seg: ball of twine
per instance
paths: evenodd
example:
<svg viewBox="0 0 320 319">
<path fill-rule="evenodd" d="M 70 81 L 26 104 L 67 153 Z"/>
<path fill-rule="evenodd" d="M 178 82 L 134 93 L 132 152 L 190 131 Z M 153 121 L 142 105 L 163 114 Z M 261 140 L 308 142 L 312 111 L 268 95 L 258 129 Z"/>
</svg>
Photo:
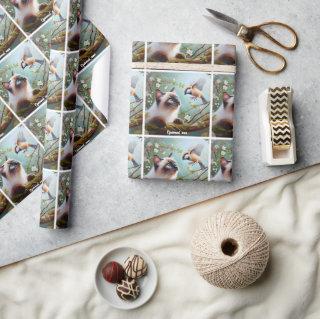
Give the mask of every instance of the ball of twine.
<svg viewBox="0 0 320 319">
<path fill-rule="evenodd" d="M 261 227 L 250 217 L 239 212 L 219 212 L 210 218 L 195 231 L 192 241 L 192 259 L 195 267 L 202 277 L 212 285 L 223 288 L 242 288 L 247 286 L 256 281 L 261 275 L 265 269 L 269 258 L 269 244 L 266 235 Z"/>
</svg>

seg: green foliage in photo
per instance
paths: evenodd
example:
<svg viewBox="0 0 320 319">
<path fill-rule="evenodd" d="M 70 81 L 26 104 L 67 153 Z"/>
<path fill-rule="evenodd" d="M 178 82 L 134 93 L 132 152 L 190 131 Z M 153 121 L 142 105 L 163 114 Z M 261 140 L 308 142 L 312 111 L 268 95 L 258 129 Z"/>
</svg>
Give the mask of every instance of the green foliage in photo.
<svg viewBox="0 0 320 319">
<path fill-rule="evenodd" d="M 230 96 L 234 96 L 235 90 L 235 77 L 232 73 L 232 75 L 222 74 L 215 74 L 213 80 L 213 111 L 215 112 L 221 105 L 223 101 L 223 94 L 226 93 L 230 95 Z"/>
<path fill-rule="evenodd" d="M 211 143 L 211 176 L 213 176 L 219 171 L 221 166 L 220 163 L 220 158 L 224 158 L 228 161 L 232 161 L 233 153 L 233 141 L 231 140 L 213 140 Z"/>
</svg>

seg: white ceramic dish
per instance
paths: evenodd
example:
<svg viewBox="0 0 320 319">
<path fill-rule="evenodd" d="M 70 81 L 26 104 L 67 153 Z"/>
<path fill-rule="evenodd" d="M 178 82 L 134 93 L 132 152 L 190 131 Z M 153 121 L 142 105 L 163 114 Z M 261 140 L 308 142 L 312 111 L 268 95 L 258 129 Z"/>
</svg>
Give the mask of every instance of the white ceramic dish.
<svg viewBox="0 0 320 319">
<path fill-rule="evenodd" d="M 137 308 L 143 305 L 151 298 L 155 291 L 157 285 L 158 277 L 156 268 L 154 263 L 152 259 L 143 251 L 128 247 L 120 247 L 110 251 L 102 257 L 97 266 L 95 273 L 95 285 L 98 292 L 107 302 L 107 303 L 116 308 L 121 309 L 128 310 Z M 105 264 L 111 261 L 115 261 L 123 265 L 126 258 L 135 254 L 140 255 L 144 259 L 148 266 L 148 271 L 146 275 L 138 279 L 137 280 L 140 286 L 141 290 L 140 296 L 136 300 L 132 301 L 125 301 L 119 298 L 116 292 L 116 284 L 106 282 L 102 275 L 102 269 Z"/>
</svg>

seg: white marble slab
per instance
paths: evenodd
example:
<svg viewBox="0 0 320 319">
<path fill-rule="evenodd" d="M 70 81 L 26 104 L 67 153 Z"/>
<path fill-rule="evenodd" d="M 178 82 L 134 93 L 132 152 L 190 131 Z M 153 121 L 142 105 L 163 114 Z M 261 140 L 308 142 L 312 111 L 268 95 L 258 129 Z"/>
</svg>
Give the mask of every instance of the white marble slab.
<svg viewBox="0 0 320 319">
<path fill-rule="evenodd" d="M 40 189 L 35 192 L 17 208 L 0 221 L 0 266 L 51 250 L 134 223 L 213 197 L 318 163 L 320 159 L 319 130 L 320 126 L 319 103 L 320 81 L 319 82 L 320 66 L 319 60 L 320 26 L 318 3 L 313 1 L 292 0 L 288 2 L 273 0 L 249 0 L 245 1 L 153 0 L 86 0 L 86 12 L 109 38 L 112 48 L 112 63 L 110 95 L 110 126 L 76 157 L 73 182 L 74 190 L 71 226 L 68 230 L 53 231 L 38 228 Z M 131 180 L 127 178 L 128 97 L 131 44 L 132 40 L 170 41 L 174 42 L 227 43 L 236 44 L 238 53 L 238 69 L 237 80 L 234 179 L 233 184 L 217 184 L 202 182 L 195 183 L 187 182 L 168 182 Z M 294 52 L 280 51 L 288 56 L 288 70 L 279 76 L 264 75 L 250 64 L 240 41 L 212 24 L 201 16 L 205 7 L 210 7 L 227 13 L 250 25 L 273 19 L 289 23 L 297 30 L 300 37 L 300 47 Z M 291 85 L 294 89 L 294 113 L 297 139 L 298 163 L 293 167 L 267 167 L 262 164 L 259 144 L 258 95 L 270 85 Z"/>
</svg>

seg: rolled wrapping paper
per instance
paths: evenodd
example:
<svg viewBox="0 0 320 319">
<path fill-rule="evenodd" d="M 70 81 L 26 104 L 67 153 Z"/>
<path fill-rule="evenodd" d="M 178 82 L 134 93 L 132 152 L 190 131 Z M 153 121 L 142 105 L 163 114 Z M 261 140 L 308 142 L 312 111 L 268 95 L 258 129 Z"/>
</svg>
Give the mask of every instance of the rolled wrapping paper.
<svg viewBox="0 0 320 319">
<path fill-rule="evenodd" d="M 263 230 L 256 222 L 253 218 L 239 212 L 219 212 L 205 221 L 195 232 L 192 239 L 192 258 L 194 266 L 202 277 L 212 285 L 222 288 L 242 288 L 251 284 L 257 280 L 265 270 L 269 257 L 269 243 Z"/>
<path fill-rule="evenodd" d="M 42 186 L 41 216 L 40 220 L 41 226 L 51 228 L 66 227 L 66 213 L 64 223 L 57 223 L 57 212 L 67 211 L 70 193 L 70 179 L 72 159 L 72 141 L 75 154 L 104 130 L 107 122 L 110 57 L 110 47 L 108 41 L 95 25 L 81 15 L 80 8 L 81 1 L 59 0 L 44 0 L 34 1 L 29 5 L 36 9 L 26 15 L 25 5 L 17 1 L 5 0 L 0 2 L 0 73 L 1 77 L 0 88 L 0 219 L 31 194 L 42 182 L 43 175 L 45 180 Z M 44 149 L 46 149 L 46 162 L 43 170 Z M 78 71 L 78 85 L 75 80 Z M 49 68 L 50 77 L 48 82 Z M 63 209 L 58 209 L 62 205 Z"/>
<path fill-rule="evenodd" d="M 43 164 L 42 200 L 41 205 L 42 214 L 40 220 L 40 226 L 48 228 L 67 228 L 70 208 L 71 186 L 71 176 L 73 153 L 75 137 L 75 123 L 76 107 L 77 85 L 77 76 L 79 65 L 79 56 L 80 36 L 82 20 L 81 5 L 81 0 L 56 1 L 53 8 L 54 16 L 52 25 L 54 34 L 51 41 L 48 93 L 45 133 L 45 150 Z"/>
</svg>

